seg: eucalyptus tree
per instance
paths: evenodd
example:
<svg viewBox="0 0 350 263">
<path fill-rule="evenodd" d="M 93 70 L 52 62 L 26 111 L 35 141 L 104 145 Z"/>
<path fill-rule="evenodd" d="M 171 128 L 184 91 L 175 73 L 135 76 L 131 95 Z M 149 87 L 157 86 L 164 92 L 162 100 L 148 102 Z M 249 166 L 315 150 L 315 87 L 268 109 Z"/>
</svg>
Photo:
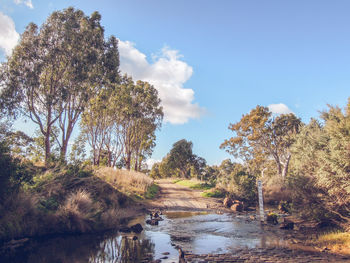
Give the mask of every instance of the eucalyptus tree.
<svg viewBox="0 0 350 263">
<path fill-rule="evenodd" d="M 115 166 L 119 158 L 123 158 L 126 168 L 129 169 L 133 166 L 135 170 L 139 170 L 144 159 L 148 156 L 150 156 L 155 145 L 155 131 L 160 128 L 163 116 L 163 112 L 157 90 L 153 86 L 146 82 L 139 81 L 136 83 L 126 75 L 120 78 L 120 83 L 115 85 L 111 85 L 102 90 L 99 95 L 91 99 L 89 105 L 85 110 L 82 117 L 82 131 L 86 134 L 93 153 L 93 164 L 99 165 L 102 151 L 108 154 L 108 166 Z"/>
<path fill-rule="evenodd" d="M 163 112 L 158 95 L 158 91 L 151 85 L 147 82 L 139 81 L 135 84 L 131 78 L 125 75 L 122 79 L 119 89 L 115 89 L 114 104 L 115 120 L 119 127 L 120 137 L 123 149 L 123 154 L 127 170 L 131 168 L 132 162 L 134 165 L 134 170 L 140 170 L 142 160 L 148 155 L 150 155 L 155 144 L 155 131 L 160 128 L 163 117 Z"/>
<path fill-rule="evenodd" d="M 228 139 L 221 144 L 220 148 L 224 148 L 228 152 L 246 161 L 246 163 L 253 163 L 253 166 L 261 166 L 267 159 L 274 159 L 278 173 L 283 179 L 287 174 L 291 156 L 290 146 L 294 143 L 296 133 L 297 134 L 302 121 L 293 114 L 284 114 L 274 117 L 267 107 L 258 106 L 247 114 L 243 116 L 239 122 L 232 124 L 230 124 L 229 129 L 233 132 L 235 136 Z"/>
<path fill-rule="evenodd" d="M 1 96 L 1 104 L 11 109 L 15 105 L 20 113 L 31 119 L 39 128 L 45 139 L 45 162 L 47 166 L 51 153 L 50 137 L 52 133 L 53 126 L 57 125 L 61 130 L 60 149 L 61 160 L 65 159 L 68 143 L 75 125 L 88 102 L 107 81 L 115 82 L 118 78 L 119 58 L 116 39 L 112 37 L 107 43 L 104 39 L 104 30 L 100 23 L 101 16 L 95 11 L 89 18 L 81 11 L 70 7 L 61 11 L 53 12 L 40 28 L 33 23 L 29 24 L 22 35 L 19 43 L 6 63 L 2 64 L 0 73 Z"/>
</svg>

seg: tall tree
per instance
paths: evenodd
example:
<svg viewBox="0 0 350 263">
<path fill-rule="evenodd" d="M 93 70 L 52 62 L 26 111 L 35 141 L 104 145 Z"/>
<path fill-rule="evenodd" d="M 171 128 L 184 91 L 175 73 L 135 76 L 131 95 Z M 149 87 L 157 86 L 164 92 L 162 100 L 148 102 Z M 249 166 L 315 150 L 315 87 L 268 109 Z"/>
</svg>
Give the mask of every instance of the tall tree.
<svg viewBox="0 0 350 263">
<path fill-rule="evenodd" d="M 298 132 L 301 121 L 293 114 L 284 114 L 274 117 L 267 107 L 258 106 L 248 114 L 244 115 L 238 123 L 230 124 L 229 129 L 236 135 L 223 142 L 220 147 L 225 149 L 236 157 L 239 157 L 243 159 L 247 162 L 254 160 L 256 163 L 258 160 L 261 166 L 266 158 L 273 158 L 279 175 L 283 178 L 285 177 L 288 171 L 289 164 L 291 157 L 290 147 L 294 141 L 294 135 Z"/>
<path fill-rule="evenodd" d="M 61 138 L 60 142 L 61 158 L 65 159 L 68 143 L 74 127 L 88 101 L 104 83 L 105 79 L 112 80 L 118 78 L 116 73 L 119 65 L 119 56 L 117 52 L 116 38 L 112 38 L 105 44 L 103 28 L 100 24 L 100 15 L 96 12 L 89 17 L 85 16 L 83 12 L 70 7 L 62 11 L 53 12 L 40 28 L 33 23 L 29 24 L 21 37 L 20 43 L 16 47 L 6 63 L 2 64 L 0 84 L 2 88 L 2 105 L 8 106 L 16 104 L 24 115 L 30 118 L 39 128 L 45 139 L 45 162 L 48 166 L 51 152 L 50 136 L 52 136 L 52 127 L 58 121 L 58 126 L 61 130 Z"/>
<path fill-rule="evenodd" d="M 94 159 L 94 164 L 98 166 L 102 150 L 108 158 L 108 165 L 114 166 L 120 157 L 124 158 L 124 162 L 127 169 L 131 169 L 132 164 L 135 170 L 139 170 L 144 159 L 151 154 L 155 144 L 155 131 L 160 127 L 163 116 L 163 112 L 160 103 L 157 90 L 151 85 L 145 82 L 139 81 L 135 84 L 132 78 L 125 75 L 120 80 L 120 84 L 110 86 L 102 90 L 98 96 L 90 100 L 90 104 L 83 113 L 82 124 L 82 131 L 87 135 L 88 141 L 93 151 Z"/>
<path fill-rule="evenodd" d="M 178 171 L 181 177 L 188 177 L 194 158 L 195 157 L 192 151 L 193 145 L 193 143 L 184 139 L 183 139 L 174 143 L 172 148 L 168 156 L 168 163 L 170 167 L 174 170 Z"/>
<path fill-rule="evenodd" d="M 160 101 L 157 90 L 153 86 L 146 82 L 139 81 L 135 84 L 131 78 L 125 75 L 122 79 L 119 88 L 115 89 L 114 101 L 113 101 L 115 117 L 114 119 L 119 127 L 120 136 L 123 148 L 123 153 L 127 170 L 128 168 L 129 170 L 134 162 L 134 169 L 138 171 L 141 166 L 141 162 L 145 156 L 150 154 L 154 146 L 155 136 L 155 131 L 160 128 L 163 117 L 163 111 L 160 105 Z"/>
</svg>

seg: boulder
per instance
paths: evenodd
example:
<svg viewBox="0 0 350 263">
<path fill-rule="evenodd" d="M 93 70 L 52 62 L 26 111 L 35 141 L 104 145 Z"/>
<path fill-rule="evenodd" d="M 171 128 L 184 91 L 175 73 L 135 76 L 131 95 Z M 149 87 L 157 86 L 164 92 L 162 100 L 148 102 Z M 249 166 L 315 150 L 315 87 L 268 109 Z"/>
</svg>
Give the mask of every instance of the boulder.
<svg viewBox="0 0 350 263">
<path fill-rule="evenodd" d="M 153 225 L 158 225 L 159 220 L 155 219 L 148 219 L 150 220 L 146 220 L 146 224 Z"/>
<path fill-rule="evenodd" d="M 266 221 L 271 224 L 275 224 L 274 225 L 278 224 L 278 219 L 277 214 L 273 213 L 269 213 L 267 216 Z"/>
<path fill-rule="evenodd" d="M 230 197 L 226 197 L 223 201 L 223 205 L 228 208 L 232 206 L 233 202 L 231 198 Z"/>
<path fill-rule="evenodd" d="M 137 233 L 141 233 L 143 230 L 143 226 L 142 228 L 141 224 L 136 224 L 130 227 L 130 228 L 132 232 Z"/>
<path fill-rule="evenodd" d="M 243 210 L 243 204 L 241 203 L 235 203 L 231 205 L 230 209 L 233 211 L 238 212 L 242 212 Z"/>
</svg>

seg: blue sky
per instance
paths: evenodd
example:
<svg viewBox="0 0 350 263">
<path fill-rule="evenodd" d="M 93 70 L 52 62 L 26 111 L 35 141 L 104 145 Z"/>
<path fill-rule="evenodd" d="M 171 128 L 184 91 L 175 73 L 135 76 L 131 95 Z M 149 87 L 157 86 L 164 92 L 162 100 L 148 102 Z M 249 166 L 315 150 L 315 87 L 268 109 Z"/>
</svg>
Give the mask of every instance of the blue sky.
<svg viewBox="0 0 350 263">
<path fill-rule="evenodd" d="M 29 21 L 41 25 L 52 11 L 71 6 L 81 9 L 88 15 L 96 10 L 100 12 L 107 36 L 113 34 L 121 40 L 121 69 L 134 77 L 150 81 L 160 91 L 166 113 L 165 123 L 157 135 L 157 144 L 152 159 L 160 160 L 170 149 L 172 144 L 178 140 L 184 138 L 193 142 L 195 153 L 205 158 L 209 164 L 216 164 L 230 156 L 218 147 L 223 141 L 231 135 L 227 128 L 230 122 L 235 122 L 257 105 L 284 104 L 273 107 L 274 111 L 286 111 L 286 107 L 307 122 L 310 117 L 317 117 L 319 111 L 326 109 L 326 104 L 344 106 L 350 94 L 350 1 L 299 1 L 295 0 L 281 1 L 182 0 L 172 1 L 163 0 L 93 1 L 1 0 L 0 5 L 0 60 L 5 61 L 5 52 L 9 53 L 17 35 L 8 33 L 12 30 L 21 35 Z M 30 124 L 18 124 L 23 129 Z M 14 28 L 10 26 L 12 20 Z"/>
</svg>

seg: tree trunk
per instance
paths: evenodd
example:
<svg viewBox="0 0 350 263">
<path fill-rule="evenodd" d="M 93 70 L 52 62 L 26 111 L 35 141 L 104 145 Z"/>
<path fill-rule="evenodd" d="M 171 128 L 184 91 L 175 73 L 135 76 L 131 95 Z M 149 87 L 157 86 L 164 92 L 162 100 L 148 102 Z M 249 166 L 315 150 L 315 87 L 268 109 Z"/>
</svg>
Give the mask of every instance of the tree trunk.
<svg viewBox="0 0 350 263">
<path fill-rule="evenodd" d="M 125 160 L 126 164 L 126 169 L 129 170 L 130 170 L 131 166 L 131 154 L 132 153 L 128 152 Z"/>
<path fill-rule="evenodd" d="M 48 108 L 47 115 L 48 116 L 47 119 L 46 130 L 44 135 L 45 137 L 45 167 L 48 168 L 50 164 L 51 154 L 50 136 L 51 134 L 51 110 L 52 109 Z"/>
<path fill-rule="evenodd" d="M 282 177 L 284 180 L 286 176 L 288 171 L 290 159 L 291 159 L 291 154 L 289 154 L 285 163 L 283 167 L 282 173 Z"/>
<path fill-rule="evenodd" d="M 50 163 L 51 154 L 50 143 L 50 129 L 48 128 L 46 132 L 45 139 L 45 167 L 48 168 Z"/>
</svg>

